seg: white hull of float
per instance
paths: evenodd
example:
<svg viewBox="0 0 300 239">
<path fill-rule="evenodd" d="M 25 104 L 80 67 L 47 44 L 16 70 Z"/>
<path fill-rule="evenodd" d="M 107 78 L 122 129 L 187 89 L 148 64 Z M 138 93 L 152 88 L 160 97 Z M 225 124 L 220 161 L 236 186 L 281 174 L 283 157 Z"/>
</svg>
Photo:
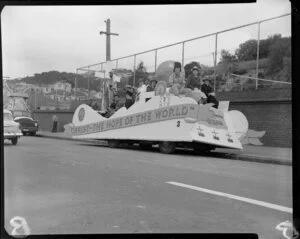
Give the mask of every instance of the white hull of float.
<svg viewBox="0 0 300 239">
<path fill-rule="evenodd" d="M 138 101 L 128 109 L 124 107 L 120 109 L 113 115 L 109 118 L 104 118 L 90 107 L 84 104 L 79 106 L 75 111 L 73 118 L 72 123 L 66 126 L 66 132 L 70 133 L 74 139 L 93 139 L 129 141 L 129 140 L 138 141 L 145 141 L 160 142 L 165 141 L 169 142 L 194 143 L 200 143 L 217 147 L 224 147 L 234 149 L 243 149 L 239 137 L 248 130 L 243 128 L 242 132 L 238 132 L 234 125 L 240 119 L 232 119 L 233 114 L 229 111 L 225 110 L 214 109 L 211 104 L 199 105 L 193 99 L 186 97 L 180 97 L 168 94 L 161 96 L 155 96 L 153 91 L 143 94 Z"/>
</svg>

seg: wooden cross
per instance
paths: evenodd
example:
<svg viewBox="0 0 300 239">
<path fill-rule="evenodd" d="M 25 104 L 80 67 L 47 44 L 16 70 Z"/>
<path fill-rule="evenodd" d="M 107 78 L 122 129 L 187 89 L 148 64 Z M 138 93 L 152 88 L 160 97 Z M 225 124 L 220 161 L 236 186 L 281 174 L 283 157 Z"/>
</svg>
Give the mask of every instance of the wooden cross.
<svg viewBox="0 0 300 239">
<path fill-rule="evenodd" d="M 204 137 L 205 136 L 203 132 L 202 134 L 202 131 L 204 131 L 199 125 L 197 129 L 197 130 L 201 132 L 199 132 L 198 131 L 198 135 Z"/>
<path fill-rule="evenodd" d="M 229 143 L 230 141 L 232 144 L 233 140 L 232 137 L 228 132 L 226 136 L 229 138 L 227 139 Z"/>
<path fill-rule="evenodd" d="M 219 136 L 218 138 L 217 135 L 218 133 L 214 130 L 212 133 L 214 134 L 213 138 L 216 140 L 219 140 Z"/>
</svg>

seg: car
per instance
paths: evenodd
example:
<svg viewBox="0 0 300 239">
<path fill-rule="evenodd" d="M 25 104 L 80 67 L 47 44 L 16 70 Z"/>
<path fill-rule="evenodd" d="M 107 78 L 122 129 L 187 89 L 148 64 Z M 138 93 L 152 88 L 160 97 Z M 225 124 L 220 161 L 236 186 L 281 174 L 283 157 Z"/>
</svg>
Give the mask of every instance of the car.
<svg viewBox="0 0 300 239">
<path fill-rule="evenodd" d="M 18 140 L 19 137 L 23 135 L 20 129 L 20 125 L 19 123 L 14 121 L 13 117 L 12 112 L 6 109 L 5 108 L 3 112 L 4 126 L 4 140 L 6 139 L 11 140 L 12 144 L 15 145 L 17 144 Z"/>
<path fill-rule="evenodd" d="M 39 126 L 38 121 L 31 118 L 32 117 L 22 116 L 17 116 L 19 117 L 15 117 L 14 120 L 15 121 L 19 123 L 20 123 L 20 128 L 24 136 L 28 134 L 34 136 L 35 136 L 37 131 L 38 131 Z"/>
</svg>

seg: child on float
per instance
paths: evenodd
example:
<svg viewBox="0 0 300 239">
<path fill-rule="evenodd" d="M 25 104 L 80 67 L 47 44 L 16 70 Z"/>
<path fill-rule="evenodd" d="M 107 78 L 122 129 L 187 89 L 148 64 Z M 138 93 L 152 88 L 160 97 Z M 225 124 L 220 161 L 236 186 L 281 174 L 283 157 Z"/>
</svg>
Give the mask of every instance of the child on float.
<svg viewBox="0 0 300 239">
<path fill-rule="evenodd" d="M 184 73 L 183 71 L 182 73 L 182 67 L 180 62 L 175 62 L 174 65 L 173 72 L 169 77 L 169 82 L 168 86 L 170 87 L 169 92 L 169 93 L 173 94 L 177 96 L 184 93 L 185 80 Z"/>
</svg>

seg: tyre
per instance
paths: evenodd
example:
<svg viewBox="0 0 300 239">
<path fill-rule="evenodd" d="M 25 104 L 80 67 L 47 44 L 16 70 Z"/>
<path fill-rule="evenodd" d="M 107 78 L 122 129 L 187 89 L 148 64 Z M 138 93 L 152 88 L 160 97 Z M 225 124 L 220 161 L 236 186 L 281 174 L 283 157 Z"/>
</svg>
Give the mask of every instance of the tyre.
<svg viewBox="0 0 300 239">
<path fill-rule="evenodd" d="M 16 137 L 12 139 L 11 140 L 12 144 L 15 145 L 17 144 L 18 140 L 18 138 Z"/>
<path fill-rule="evenodd" d="M 166 154 L 170 154 L 174 152 L 176 147 L 175 143 L 174 142 L 164 141 L 159 143 L 159 148 L 160 152 Z"/>
<path fill-rule="evenodd" d="M 108 146 L 111 148 L 115 148 L 119 147 L 120 143 L 119 141 L 115 140 L 108 140 Z"/>
<path fill-rule="evenodd" d="M 32 136 L 36 136 L 36 132 L 31 132 L 30 135 Z"/>
</svg>

